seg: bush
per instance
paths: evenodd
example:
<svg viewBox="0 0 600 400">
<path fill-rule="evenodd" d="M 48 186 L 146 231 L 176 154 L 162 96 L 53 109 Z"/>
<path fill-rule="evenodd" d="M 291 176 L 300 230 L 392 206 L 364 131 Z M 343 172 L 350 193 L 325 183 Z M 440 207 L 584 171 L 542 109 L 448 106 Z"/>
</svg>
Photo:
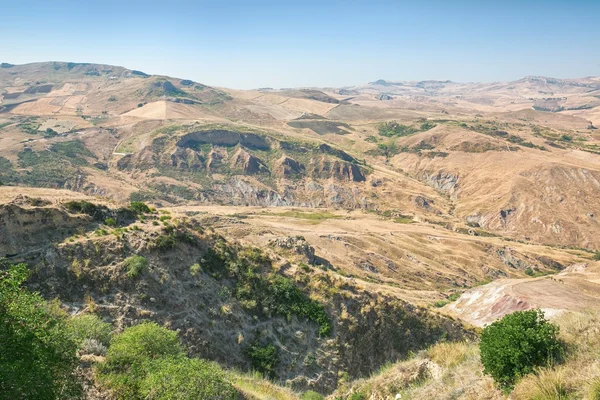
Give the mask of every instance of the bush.
<svg viewBox="0 0 600 400">
<path fill-rule="evenodd" d="M 194 276 L 198 275 L 201 271 L 201 266 L 197 263 L 196 263 L 190 266 L 190 273 L 193 277 Z"/>
<path fill-rule="evenodd" d="M 153 247 L 155 249 L 161 251 L 166 251 L 174 248 L 177 244 L 177 240 L 174 234 L 167 234 L 166 235 L 162 235 L 158 237 L 154 240 Z"/>
<path fill-rule="evenodd" d="M 233 400 L 238 398 L 237 392 L 230 383 L 226 381 L 224 372 L 215 364 L 199 359 L 175 358 L 170 357 L 157 359 L 150 362 L 147 367 L 147 374 L 140 386 L 140 393 L 144 399 L 149 400 L 194 399 Z"/>
<path fill-rule="evenodd" d="M 600 261 L 600 252 L 596 252 L 593 257 L 594 260 L 596 261 Z"/>
<path fill-rule="evenodd" d="M 0 396 L 5 399 L 71 399 L 80 398 L 82 393 L 80 381 L 75 373 L 78 362 L 76 355 L 78 345 L 68 330 L 65 315 L 56 306 L 48 304 L 42 297 L 21 287 L 28 276 L 27 266 L 21 264 L 3 269 L 0 263 Z"/>
<path fill-rule="evenodd" d="M 302 395 L 301 400 L 323 400 L 324 398 L 322 395 L 314 391 L 310 390 L 309 390 Z"/>
<path fill-rule="evenodd" d="M 135 278 L 145 270 L 147 266 L 147 260 L 144 256 L 135 255 L 128 258 L 124 261 L 124 264 L 127 269 L 127 276 L 130 278 Z"/>
<path fill-rule="evenodd" d="M 77 343 L 81 345 L 84 341 L 89 339 L 98 341 L 100 343 L 106 346 L 109 344 L 112 333 L 112 327 L 110 324 L 103 321 L 95 315 L 87 314 L 72 317 L 68 322 L 69 329 L 72 333 Z"/>
<path fill-rule="evenodd" d="M 117 225 L 117 222 L 115 218 L 110 217 L 106 219 L 105 218 L 104 224 L 105 222 L 105 225 L 113 227 Z"/>
<path fill-rule="evenodd" d="M 144 202 L 138 201 L 132 201 L 130 204 L 130 208 L 138 214 L 144 214 L 151 213 L 151 211 L 150 207 L 145 204 Z"/>
<path fill-rule="evenodd" d="M 96 339 L 85 339 L 80 346 L 80 354 L 91 354 L 101 356 L 106 355 L 107 347 Z"/>
<path fill-rule="evenodd" d="M 155 323 L 144 323 L 126 329 L 120 334 L 115 336 L 112 340 L 104 363 L 100 365 L 98 370 L 100 382 L 108 388 L 113 390 L 117 398 L 124 399 L 139 399 L 139 388 L 146 375 L 147 364 L 152 360 L 164 357 L 184 357 L 184 352 L 175 332 L 159 326 Z"/>
<path fill-rule="evenodd" d="M 247 354 L 251 360 L 252 368 L 256 371 L 271 379 L 275 378 L 275 370 L 279 361 L 277 348 L 272 345 L 261 346 L 257 345 L 253 345 L 247 350 Z"/>
<path fill-rule="evenodd" d="M 532 372 L 537 367 L 548 365 L 562 356 L 562 347 L 557 338 L 559 328 L 545 320 L 542 310 L 531 310 L 512 313 L 486 327 L 481 334 L 480 348 L 481 358 L 485 373 L 491 375 L 500 386 L 506 389 L 511 388 L 519 378 Z"/>
</svg>

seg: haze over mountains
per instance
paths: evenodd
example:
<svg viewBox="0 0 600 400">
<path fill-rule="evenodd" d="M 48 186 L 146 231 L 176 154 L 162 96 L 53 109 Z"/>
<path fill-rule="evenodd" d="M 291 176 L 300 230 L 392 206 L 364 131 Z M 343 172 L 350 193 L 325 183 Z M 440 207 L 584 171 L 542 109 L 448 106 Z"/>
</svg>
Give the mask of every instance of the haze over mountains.
<svg viewBox="0 0 600 400">
<path fill-rule="evenodd" d="M 0 64 L 0 256 L 40 265 L 33 286 L 48 297 L 57 296 L 75 311 L 83 308 L 85 295 L 95 297 L 104 314 L 126 326 L 146 316 L 181 330 L 192 351 L 230 367 L 248 368 L 243 346 L 253 340 L 268 340 L 287 350 L 276 370 L 278 381 L 298 390 L 313 388 L 331 394 L 343 379 L 366 377 L 380 367 L 436 341 L 444 328 L 457 338 L 470 336 L 461 323 L 482 326 L 514 310 L 540 307 L 553 315 L 566 311 L 600 310 L 598 281 L 599 265 L 593 258 L 600 244 L 600 78 L 557 79 L 531 76 L 513 82 L 461 83 L 446 81 L 396 82 L 381 79 L 353 87 L 238 90 L 213 87 L 181 77 L 156 76 L 121 67 L 82 63 L 48 62 L 23 65 Z M 273 256 L 272 271 L 295 280 L 308 294 L 330 305 L 335 335 L 328 341 L 313 333 L 314 323 L 301 318 L 259 317 L 236 298 L 217 295 L 228 284 L 204 270 L 205 285 L 191 285 L 188 268 L 219 242 L 213 233 L 238 244 L 256 246 Z M 99 229 L 114 229 L 63 205 L 72 200 L 97 203 L 115 209 L 132 201 L 145 201 L 179 221 L 178 227 L 198 240 L 160 254 L 152 245 L 163 229 L 149 220 L 111 236 L 93 234 Z M 147 256 L 153 268 L 136 285 L 122 280 L 121 264 L 133 253 Z M 74 257 L 90 260 L 84 285 L 69 273 Z M 395 336 L 399 319 L 420 335 Z M 171 282 L 167 294 L 158 282 Z M 204 309 L 196 305 L 198 297 L 208 304 Z M 303 362 L 310 353 L 314 362 Z"/>
</svg>

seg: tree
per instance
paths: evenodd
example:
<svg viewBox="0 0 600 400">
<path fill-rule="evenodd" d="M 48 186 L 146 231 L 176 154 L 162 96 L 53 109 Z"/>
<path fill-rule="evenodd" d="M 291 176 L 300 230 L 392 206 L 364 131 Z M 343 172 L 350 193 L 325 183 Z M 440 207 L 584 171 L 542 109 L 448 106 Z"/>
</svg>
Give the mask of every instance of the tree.
<svg viewBox="0 0 600 400">
<path fill-rule="evenodd" d="M 30 292 L 21 286 L 30 274 L 24 263 L 3 269 L 0 267 L 0 399 L 75 399 L 81 397 L 82 389 L 80 382 L 75 373 L 78 362 L 76 354 L 78 345 L 67 327 L 65 313 L 60 312 L 59 308 L 48 303 L 38 294 Z"/>
<path fill-rule="evenodd" d="M 548 365 L 560 358 L 562 354 L 562 347 L 557 337 L 559 328 L 546 320 L 542 311 L 538 310 L 521 311 L 510 314 L 486 327 L 482 333 L 480 343 L 481 360 L 484 367 L 484 373 L 491 375 L 502 388 L 510 389 L 519 378 L 534 371 L 536 367 Z"/>
</svg>

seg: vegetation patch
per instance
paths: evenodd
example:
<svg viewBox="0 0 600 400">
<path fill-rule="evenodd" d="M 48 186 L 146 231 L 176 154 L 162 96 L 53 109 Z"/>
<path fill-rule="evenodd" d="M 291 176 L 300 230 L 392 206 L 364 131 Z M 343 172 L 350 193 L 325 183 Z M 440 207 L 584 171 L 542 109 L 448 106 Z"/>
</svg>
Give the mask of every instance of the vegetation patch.
<svg viewBox="0 0 600 400">
<path fill-rule="evenodd" d="M 518 379 L 533 372 L 538 367 L 547 366 L 560 359 L 563 354 L 563 348 L 557 337 L 559 329 L 545 319 L 542 311 L 538 310 L 520 311 L 510 314 L 486 327 L 482 332 L 480 344 L 481 360 L 484 367 L 484 373 L 491 375 L 500 387 L 510 389 Z"/>
<path fill-rule="evenodd" d="M 309 129 L 316 133 L 320 135 L 332 134 L 343 135 L 349 134 L 352 130 L 351 126 L 345 123 L 333 121 L 326 121 L 322 120 L 316 121 L 298 120 L 288 122 L 288 125 L 294 128 L 301 129 Z"/>
<path fill-rule="evenodd" d="M 279 361 L 278 351 L 276 347 L 270 344 L 265 346 L 255 345 L 250 346 L 247 350 L 247 354 L 251 362 L 253 369 L 269 379 L 275 379 L 275 371 Z"/>
<path fill-rule="evenodd" d="M 14 266 L 0 265 L 0 350 L 0 392 L 3 399 L 77 399 L 81 397 L 82 389 L 81 382 L 76 372 L 78 361 L 76 353 L 78 346 L 77 341 L 69 331 L 66 314 L 54 303 L 48 303 L 40 296 L 21 287 L 30 274 L 24 264 Z"/>
<path fill-rule="evenodd" d="M 124 265 L 127 270 L 127 276 L 130 278 L 134 278 L 138 276 L 147 268 L 148 262 L 146 258 L 138 255 L 135 255 L 128 258 L 124 261 Z"/>
<path fill-rule="evenodd" d="M 343 217 L 339 215 L 326 211 L 322 212 L 315 212 L 295 211 L 292 210 L 278 213 L 265 213 L 265 215 L 270 215 L 282 217 L 288 217 L 308 220 L 317 223 L 325 220 L 332 219 L 342 219 Z"/>
<path fill-rule="evenodd" d="M 234 281 L 233 292 L 244 308 L 254 311 L 265 316 L 272 314 L 278 314 L 289 318 L 293 315 L 311 320 L 319 325 L 319 335 L 326 336 L 331 334 L 333 327 L 332 322 L 323 305 L 304 294 L 290 279 L 274 273 L 266 275 L 265 271 L 272 270 L 270 259 L 257 248 L 249 248 L 237 249 L 228 245 L 224 240 L 220 240 L 204 254 L 200 263 L 202 270 Z"/>
</svg>

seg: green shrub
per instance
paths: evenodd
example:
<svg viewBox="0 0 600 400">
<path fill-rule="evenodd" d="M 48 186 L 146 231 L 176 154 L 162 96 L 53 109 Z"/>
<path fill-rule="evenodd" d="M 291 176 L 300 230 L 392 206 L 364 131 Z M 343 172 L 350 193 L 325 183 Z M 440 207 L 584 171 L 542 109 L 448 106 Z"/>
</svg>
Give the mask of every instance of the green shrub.
<svg viewBox="0 0 600 400">
<path fill-rule="evenodd" d="M 105 225 L 113 227 L 117 225 L 117 220 L 111 217 L 110 217 L 106 219 L 105 218 L 104 224 L 105 222 Z"/>
<path fill-rule="evenodd" d="M 431 129 L 437 126 L 436 125 L 436 124 L 432 122 L 423 122 L 420 127 L 421 132 L 422 131 L 426 131 Z"/>
<path fill-rule="evenodd" d="M 419 131 L 415 127 L 399 124 L 395 121 L 384 123 L 378 127 L 378 131 L 381 136 L 389 137 L 393 137 L 397 136 L 400 137 L 405 136 L 409 136 Z"/>
<path fill-rule="evenodd" d="M 485 373 L 491 375 L 502 388 L 510 389 L 519 378 L 534 371 L 536 367 L 548 365 L 560 358 L 562 354 L 562 347 L 557 337 L 559 328 L 545 320 L 542 310 L 531 310 L 512 313 L 486 327 L 481 334 L 480 347 L 481 359 Z"/>
<path fill-rule="evenodd" d="M 127 269 L 127 276 L 130 278 L 134 278 L 141 274 L 147 267 L 147 260 L 144 256 L 135 255 L 128 258 L 124 261 L 124 264 Z"/>
<path fill-rule="evenodd" d="M 454 293 L 453 293 L 448 296 L 448 300 L 452 302 L 458 300 L 460 297 L 462 293 L 458 292 Z"/>
<path fill-rule="evenodd" d="M 190 267 L 190 273 L 193 277 L 194 276 L 198 275 L 201 270 L 201 266 L 197 263 L 196 263 L 191 266 Z"/>
<path fill-rule="evenodd" d="M 301 400 L 324 400 L 324 396 L 314 391 L 310 390 L 309 390 L 302 395 Z"/>
<path fill-rule="evenodd" d="M 273 345 L 260 346 L 258 345 L 252 345 L 247 350 L 247 354 L 251 361 L 252 368 L 256 371 L 271 379 L 275 379 L 275 370 L 279 361 L 277 348 Z"/>
<path fill-rule="evenodd" d="M 600 252 L 596 252 L 593 257 L 594 260 L 596 261 L 600 261 Z"/>
<path fill-rule="evenodd" d="M 145 204 L 144 202 L 138 201 L 132 201 L 130 204 L 130 208 L 138 214 L 142 214 L 151 213 L 151 211 L 150 207 Z"/>
<path fill-rule="evenodd" d="M 98 316 L 89 314 L 85 314 L 73 317 L 68 322 L 69 329 L 80 346 L 86 339 L 92 339 L 97 341 L 104 345 L 108 345 L 112 334 L 112 325 L 103 321 Z"/>
<path fill-rule="evenodd" d="M 42 297 L 23 288 L 22 285 L 28 276 L 27 267 L 23 264 L 3 268 L 0 263 L 0 397 L 4 399 L 76 399 L 81 397 L 82 387 L 76 373 L 78 362 L 76 354 L 78 346 L 67 327 L 66 316 L 56 305 L 46 303 Z"/>
<path fill-rule="evenodd" d="M 292 314 L 309 319 L 319 325 L 319 335 L 324 336 L 331 334 L 333 327 L 331 320 L 323 305 L 316 301 L 311 299 L 296 286 L 292 280 L 276 274 L 265 275 L 260 270 L 271 270 L 269 258 L 257 248 L 236 249 L 230 246 L 223 240 L 219 240 L 213 247 L 208 249 L 202 258 L 200 265 L 202 269 L 219 277 L 227 277 L 235 280 L 234 296 L 248 308 L 253 308 L 264 314 L 276 313 L 290 318 Z"/>
<path fill-rule="evenodd" d="M 207 361 L 198 359 L 176 358 L 170 357 L 168 358 L 160 358 L 152 361 L 146 366 L 147 374 L 140 385 L 140 393 L 145 400 L 198 399 L 229 400 L 234 400 L 238 398 L 237 392 L 225 378 L 225 373 L 216 365 Z"/>
<path fill-rule="evenodd" d="M 164 251 L 169 250 L 173 248 L 177 245 L 177 240 L 175 235 L 173 234 L 165 234 L 167 235 L 162 235 L 157 237 L 154 241 L 153 246 L 153 248 L 158 250 L 160 251 Z"/>
<path fill-rule="evenodd" d="M 70 201 L 63 204 L 69 212 L 74 213 L 86 214 L 89 215 L 95 219 L 101 221 L 105 214 L 108 210 L 106 207 L 97 205 L 88 201 Z"/>
<path fill-rule="evenodd" d="M 98 366 L 98 377 L 101 384 L 112 390 L 118 399 L 139 399 L 143 398 L 139 393 L 139 389 L 146 376 L 149 361 L 165 357 L 184 357 L 184 352 L 175 332 L 159 326 L 155 323 L 144 323 L 126 329 L 120 334 L 113 337 L 104 362 Z"/>
</svg>

